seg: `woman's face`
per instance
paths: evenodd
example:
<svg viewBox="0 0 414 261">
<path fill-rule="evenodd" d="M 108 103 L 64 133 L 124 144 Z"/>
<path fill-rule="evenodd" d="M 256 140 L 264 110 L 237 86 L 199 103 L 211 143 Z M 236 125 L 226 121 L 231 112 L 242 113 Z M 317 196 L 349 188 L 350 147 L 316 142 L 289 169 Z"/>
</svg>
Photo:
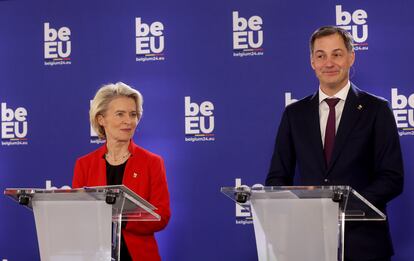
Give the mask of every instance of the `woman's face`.
<svg viewBox="0 0 414 261">
<path fill-rule="evenodd" d="M 98 120 L 99 124 L 105 129 L 106 140 L 112 142 L 128 142 L 133 136 L 138 123 L 138 113 L 136 110 L 136 104 L 133 98 L 125 97 L 121 97 L 123 96 L 113 99 L 108 105 L 108 108 L 104 115 L 99 115 Z"/>
</svg>

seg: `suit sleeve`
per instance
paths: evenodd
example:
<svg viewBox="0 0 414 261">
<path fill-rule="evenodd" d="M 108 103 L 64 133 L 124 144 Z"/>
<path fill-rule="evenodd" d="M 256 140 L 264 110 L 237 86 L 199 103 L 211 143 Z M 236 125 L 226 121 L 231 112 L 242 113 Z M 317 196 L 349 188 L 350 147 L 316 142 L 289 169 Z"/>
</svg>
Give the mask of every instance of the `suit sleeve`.
<svg viewBox="0 0 414 261">
<path fill-rule="evenodd" d="M 150 168 L 151 181 L 150 182 L 150 196 L 148 201 L 158 209 L 154 211 L 161 216 L 160 221 L 132 222 L 128 222 L 127 229 L 131 232 L 136 233 L 142 235 L 151 235 L 155 232 L 159 231 L 165 228 L 169 221 L 171 215 L 170 206 L 169 193 L 167 184 L 165 167 L 163 161 L 160 157 L 156 157 L 151 161 Z"/>
<path fill-rule="evenodd" d="M 271 164 L 269 172 L 266 179 L 265 186 L 286 186 L 293 185 L 293 179 L 295 171 L 296 159 L 294 146 L 292 138 L 291 128 L 289 120 L 288 107 L 283 114 L 281 122 L 279 126 L 278 133 L 276 139 L 273 155 L 271 160 Z"/>
<path fill-rule="evenodd" d="M 379 107 L 378 113 L 376 118 L 374 130 L 374 142 L 375 146 L 373 182 L 360 193 L 369 201 L 375 205 L 381 207 L 401 193 L 403 189 L 403 163 L 401 150 L 398 132 L 393 114 L 386 101 L 383 101 Z"/>
<path fill-rule="evenodd" d="M 83 168 L 80 160 L 78 159 L 75 164 L 74 171 L 74 173 L 72 181 L 72 188 L 80 188 L 86 185 L 85 174 L 84 168 Z"/>
</svg>

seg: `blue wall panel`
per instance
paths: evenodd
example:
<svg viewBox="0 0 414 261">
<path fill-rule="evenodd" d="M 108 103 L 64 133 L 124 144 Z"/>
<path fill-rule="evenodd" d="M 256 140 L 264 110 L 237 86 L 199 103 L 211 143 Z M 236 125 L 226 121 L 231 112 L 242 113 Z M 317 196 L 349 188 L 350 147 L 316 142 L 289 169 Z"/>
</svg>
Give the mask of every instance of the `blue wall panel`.
<svg viewBox="0 0 414 261">
<path fill-rule="evenodd" d="M 123 81 L 141 91 L 144 96 L 144 115 L 135 135 L 135 142 L 164 157 L 171 196 L 173 216 L 167 229 L 157 234 L 161 254 L 165 260 L 257 260 L 252 225 L 236 224 L 235 205 L 219 192 L 221 186 L 233 186 L 237 177 L 246 185 L 263 183 L 267 173 L 277 128 L 287 97 L 299 99 L 315 91 L 319 85 L 309 63 L 308 38 L 316 28 L 323 25 L 333 25 L 355 12 L 365 13 L 367 17 L 359 26 L 352 20 L 349 25 L 356 26 L 360 38 L 365 25 L 368 39 L 359 45 L 351 79 L 359 87 L 388 99 L 399 116 L 401 139 L 405 162 L 406 180 L 404 193 L 390 204 L 389 215 L 396 252 L 395 261 L 413 260 L 414 252 L 411 247 L 414 241 L 413 204 L 414 193 L 412 176 L 414 148 L 413 104 L 397 109 L 399 103 L 414 93 L 412 70 L 414 31 L 411 12 L 414 3 L 402 0 L 394 1 L 324 1 L 320 0 L 296 2 L 280 0 L 198 2 L 186 0 L 172 1 L 78 1 L 0 1 L 0 102 L 13 111 L 21 107 L 28 111 L 24 121 L 11 120 L 21 126 L 26 122 L 27 134 L 19 140 L 11 140 L 3 135 L 0 147 L 0 188 L 19 187 L 45 187 L 48 179 L 57 187 L 71 184 L 73 166 L 76 158 L 96 148 L 90 133 L 88 118 L 89 102 L 100 85 L 111 82 Z M 9 260 L 39 260 L 35 228 L 32 213 L 4 197 L 0 197 L 0 257 Z M 156 57 L 163 57 L 162 61 L 137 61 L 136 46 L 136 17 L 149 26 L 157 21 L 163 24 L 164 50 Z M 256 55 L 239 57 L 233 46 L 233 11 L 246 21 L 255 16 L 263 20 L 259 30 L 263 35 L 263 44 L 252 51 Z M 214 141 L 188 141 L 197 138 L 186 132 L 185 96 L 199 106 L 205 101 L 213 104 L 214 129 L 203 137 Z M 71 32 L 63 46 L 70 40 L 71 52 L 62 61 L 68 64 L 46 65 L 52 61 L 45 59 L 45 22 L 56 31 L 66 26 Z M 9 126 L 6 110 L 0 109 L 1 125 Z M 396 88 L 399 100 L 391 95 L 391 88 Z M 257 42 L 258 31 L 248 30 L 253 34 Z M 206 115 L 204 121 L 213 120 Z M 7 129 L 9 136 L 15 133 Z"/>
</svg>

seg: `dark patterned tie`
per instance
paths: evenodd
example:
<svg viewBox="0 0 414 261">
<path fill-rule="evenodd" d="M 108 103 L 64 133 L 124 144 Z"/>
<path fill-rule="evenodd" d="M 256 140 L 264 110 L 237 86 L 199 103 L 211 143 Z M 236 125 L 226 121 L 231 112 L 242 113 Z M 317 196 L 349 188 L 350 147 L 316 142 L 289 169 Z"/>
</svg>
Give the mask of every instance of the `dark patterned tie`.
<svg viewBox="0 0 414 261">
<path fill-rule="evenodd" d="M 327 123 L 325 131 L 324 152 L 325 155 L 326 165 L 329 166 L 330 160 L 331 158 L 334 145 L 336 125 L 335 120 L 336 113 L 335 112 L 335 107 L 337 103 L 338 103 L 340 99 L 338 98 L 328 98 L 324 101 L 328 104 L 329 108 L 329 113 L 327 121 Z"/>
</svg>

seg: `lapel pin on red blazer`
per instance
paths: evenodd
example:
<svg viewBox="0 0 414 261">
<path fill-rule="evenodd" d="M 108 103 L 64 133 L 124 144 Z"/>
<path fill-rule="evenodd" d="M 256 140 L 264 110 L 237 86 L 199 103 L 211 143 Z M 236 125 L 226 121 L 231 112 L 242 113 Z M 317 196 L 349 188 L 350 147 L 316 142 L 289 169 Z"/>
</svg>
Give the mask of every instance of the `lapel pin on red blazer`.
<svg viewBox="0 0 414 261">
<path fill-rule="evenodd" d="M 138 177 L 138 173 L 134 172 L 133 174 L 133 178 L 137 178 Z"/>
<path fill-rule="evenodd" d="M 358 110 L 362 110 L 363 107 L 360 103 L 357 107 Z"/>
</svg>

